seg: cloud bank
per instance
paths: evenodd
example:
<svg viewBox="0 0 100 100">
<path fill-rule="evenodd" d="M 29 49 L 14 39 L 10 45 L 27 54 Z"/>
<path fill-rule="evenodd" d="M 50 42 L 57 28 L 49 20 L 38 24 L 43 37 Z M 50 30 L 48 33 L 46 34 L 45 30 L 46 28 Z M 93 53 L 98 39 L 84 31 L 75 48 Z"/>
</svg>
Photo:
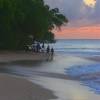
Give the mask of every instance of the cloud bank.
<svg viewBox="0 0 100 100">
<path fill-rule="evenodd" d="M 45 0 L 46 3 L 50 5 L 51 9 L 52 8 L 58 7 L 60 10 L 60 12 L 64 14 L 69 20 L 69 26 L 77 26 L 81 25 L 80 26 L 84 25 L 88 25 L 99 24 L 100 22 L 100 10 L 99 12 L 100 6 L 100 0 Z"/>
</svg>

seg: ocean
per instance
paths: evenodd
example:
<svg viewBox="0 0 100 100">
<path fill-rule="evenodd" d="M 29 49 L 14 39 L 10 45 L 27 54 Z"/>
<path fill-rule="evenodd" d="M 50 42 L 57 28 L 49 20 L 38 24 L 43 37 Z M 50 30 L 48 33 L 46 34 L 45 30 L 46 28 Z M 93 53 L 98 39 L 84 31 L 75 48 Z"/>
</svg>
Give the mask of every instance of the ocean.
<svg viewBox="0 0 100 100">
<path fill-rule="evenodd" d="M 57 42 L 54 46 L 55 50 L 58 54 L 63 55 L 63 54 L 67 56 L 68 55 L 83 57 L 99 57 L 100 55 L 100 40 L 98 39 L 99 40 L 95 39 L 81 39 L 83 40 L 79 39 L 78 40 L 74 39 L 68 40 L 64 39 L 64 41 L 62 38 L 61 40 L 57 40 Z M 98 60 L 98 62 L 86 64 L 87 65 L 79 65 L 81 64 L 74 65 L 69 67 L 71 68 L 65 68 L 65 72 L 67 76 L 68 75 L 74 78 L 77 78 L 78 77 L 80 82 L 84 85 L 90 87 L 90 90 L 96 92 L 94 93 L 100 94 L 100 63 Z"/>
<path fill-rule="evenodd" d="M 85 56 L 89 55 L 88 56 L 90 55 L 91 56 L 96 56 L 94 55 L 99 56 L 100 54 L 100 40 L 98 39 L 58 39 L 56 43 L 53 45 L 56 52 L 67 54 L 81 55 Z"/>
</svg>

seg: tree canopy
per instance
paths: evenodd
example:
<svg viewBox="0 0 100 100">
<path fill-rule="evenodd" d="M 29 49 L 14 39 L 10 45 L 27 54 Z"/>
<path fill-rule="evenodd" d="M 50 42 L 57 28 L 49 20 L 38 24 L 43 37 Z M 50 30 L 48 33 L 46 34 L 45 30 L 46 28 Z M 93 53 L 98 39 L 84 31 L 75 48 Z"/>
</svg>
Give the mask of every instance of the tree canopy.
<svg viewBox="0 0 100 100">
<path fill-rule="evenodd" d="M 58 28 L 63 25 L 63 24 L 68 22 L 67 18 L 62 14 L 60 13 L 58 8 L 50 9 L 50 7 L 49 6 L 45 4 L 43 0 L 0 0 L 0 48 L 3 49 L 19 49 L 23 48 L 24 44 L 27 43 L 29 36 L 33 36 L 35 39 L 40 40 L 44 39 L 51 40 L 53 40 L 49 38 L 54 38 L 54 36 L 52 32 L 51 32 L 55 27 L 59 27 Z"/>
</svg>

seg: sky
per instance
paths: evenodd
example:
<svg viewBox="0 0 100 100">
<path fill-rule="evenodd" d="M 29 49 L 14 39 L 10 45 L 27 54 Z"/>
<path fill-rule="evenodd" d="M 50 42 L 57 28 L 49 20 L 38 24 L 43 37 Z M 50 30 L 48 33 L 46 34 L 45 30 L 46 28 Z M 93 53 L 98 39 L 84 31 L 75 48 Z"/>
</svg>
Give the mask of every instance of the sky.
<svg viewBox="0 0 100 100">
<path fill-rule="evenodd" d="M 53 30 L 53 31 L 55 34 L 56 38 L 60 38 L 77 39 L 100 39 L 100 0 L 45 0 L 45 2 L 49 5 L 50 5 L 51 8 L 55 8 L 55 7 L 59 8 L 61 13 L 63 14 L 68 18 L 69 22 L 67 25 L 63 26 L 62 26 L 61 30 Z"/>
</svg>

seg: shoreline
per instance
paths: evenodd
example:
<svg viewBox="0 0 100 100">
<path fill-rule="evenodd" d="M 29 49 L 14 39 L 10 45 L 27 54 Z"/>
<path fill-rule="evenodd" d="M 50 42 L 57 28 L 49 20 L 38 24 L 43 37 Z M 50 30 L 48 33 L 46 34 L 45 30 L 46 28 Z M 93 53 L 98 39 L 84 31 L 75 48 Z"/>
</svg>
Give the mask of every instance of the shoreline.
<svg viewBox="0 0 100 100">
<path fill-rule="evenodd" d="M 22 76 L 20 79 L 20 75 L 18 78 L 16 78 L 16 73 L 14 78 L 14 75 L 7 75 L 3 74 L 3 75 L 0 74 L 0 95 L 0 99 L 4 100 L 8 100 L 8 98 L 11 100 L 57 100 L 57 98 L 60 100 L 62 100 L 64 97 L 64 100 L 68 99 L 73 100 L 79 100 L 79 98 L 82 100 L 94 100 L 95 98 L 98 100 L 100 99 L 100 96 L 89 90 L 89 87 L 86 87 L 81 83 L 77 80 L 71 79 L 71 77 L 67 77 L 67 76 L 62 74 L 63 71 L 64 73 L 64 68 L 68 68 L 71 66 L 79 64 L 82 65 L 92 63 L 92 60 L 82 58 L 74 56 L 60 56 L 56 58 L 55 58 L 54 62 L 49 62 L 45 64 L 45 62 L 41 64 L 40 62 L 36 62 L 39 64 L 37 68 L 31 67 L 34 69 L 29 68 L 30 70 L 25 69 L 25 73 L 27 71 L 26 75 L 31 75 L 30 76 L 25 78 L 25 77 Z M 21 52 L 23 53 L 19 52 L 13 53 L 14 52 L 9 53 L 9 52 L 7 53 L 0 53 L 0 55 L 6 55 L 4 56 L 10 58 L 10 60 L 6 61 L 6 68 L 8 65 L 8 69 L 12 71 L 12 69 L 10 65 L 9 67 L 10 63 L 12 66 L 13 64 L 18 66 L 21 65 L 22 67 L 20 73 L 24 73 L 24 66 L 30 66 L 30 65 L 32 61 L 32 67 L 33 65 L 38 59 L 41 60 L 43 61 L 43 57 L 39 58 L 40 55 L 39 53 L 37 57 L 37 54 L 34 54 L 32 52 L 26 52 L 28 53 Z M 29 55 L 33 55 L 31 57 L 34 55 L 34 59 L 37 59 L 37 60 L 33 60 Z M 26 55 L 27 53 L 27 57 L 25 59 L 21 59 L 24 58 Z M 2 64 L 0 65 L 3 69 L 5 65 L 3 67 Z M 14 97 L 11 98 L 12 94 Z M 29 74 L 31 73 L 32 71 L 32 75 Z M 7 55 L 11 55 L 10 57 Z M 14 56 L 16 56 L 14 55 L 18 55 L 15 57 Z M 36 55 L 36 57 L 38 58 L 35 58 Z M 1 92 L 4 91 L 6 92 Z M 78 93 L 79 95 L 76 94 Z M 2 97 L 3 94 L 3 99 Z M 73 98 L 75 97 L 76 99 Z M 13 58 L 14 57 L 14 58 L 14 61 Z M 17 62 L 16 60 L 17 58 Z M 63 67 L 62 65 L 63 63 Z M 14 92 L 14 96 L 13 94 Z M 20 57 L 22 58 L 19 58 Z M 15 70 L 16 72 L 16 69 Z M 6 84 L 3 84 L 4 83 Z"/>
<path fill-rule="evenodd" d="M 25 79 L 16 77 L 9 75 L 4 74 L 0 74 L 0 99 L 3 100 L 9 100 L 7 99 L 12 100 L 43 100 L 56 99 L 56 98 L 51 91 L 41 87 L 42 86 L 40 86 Z"/>
</svg>

